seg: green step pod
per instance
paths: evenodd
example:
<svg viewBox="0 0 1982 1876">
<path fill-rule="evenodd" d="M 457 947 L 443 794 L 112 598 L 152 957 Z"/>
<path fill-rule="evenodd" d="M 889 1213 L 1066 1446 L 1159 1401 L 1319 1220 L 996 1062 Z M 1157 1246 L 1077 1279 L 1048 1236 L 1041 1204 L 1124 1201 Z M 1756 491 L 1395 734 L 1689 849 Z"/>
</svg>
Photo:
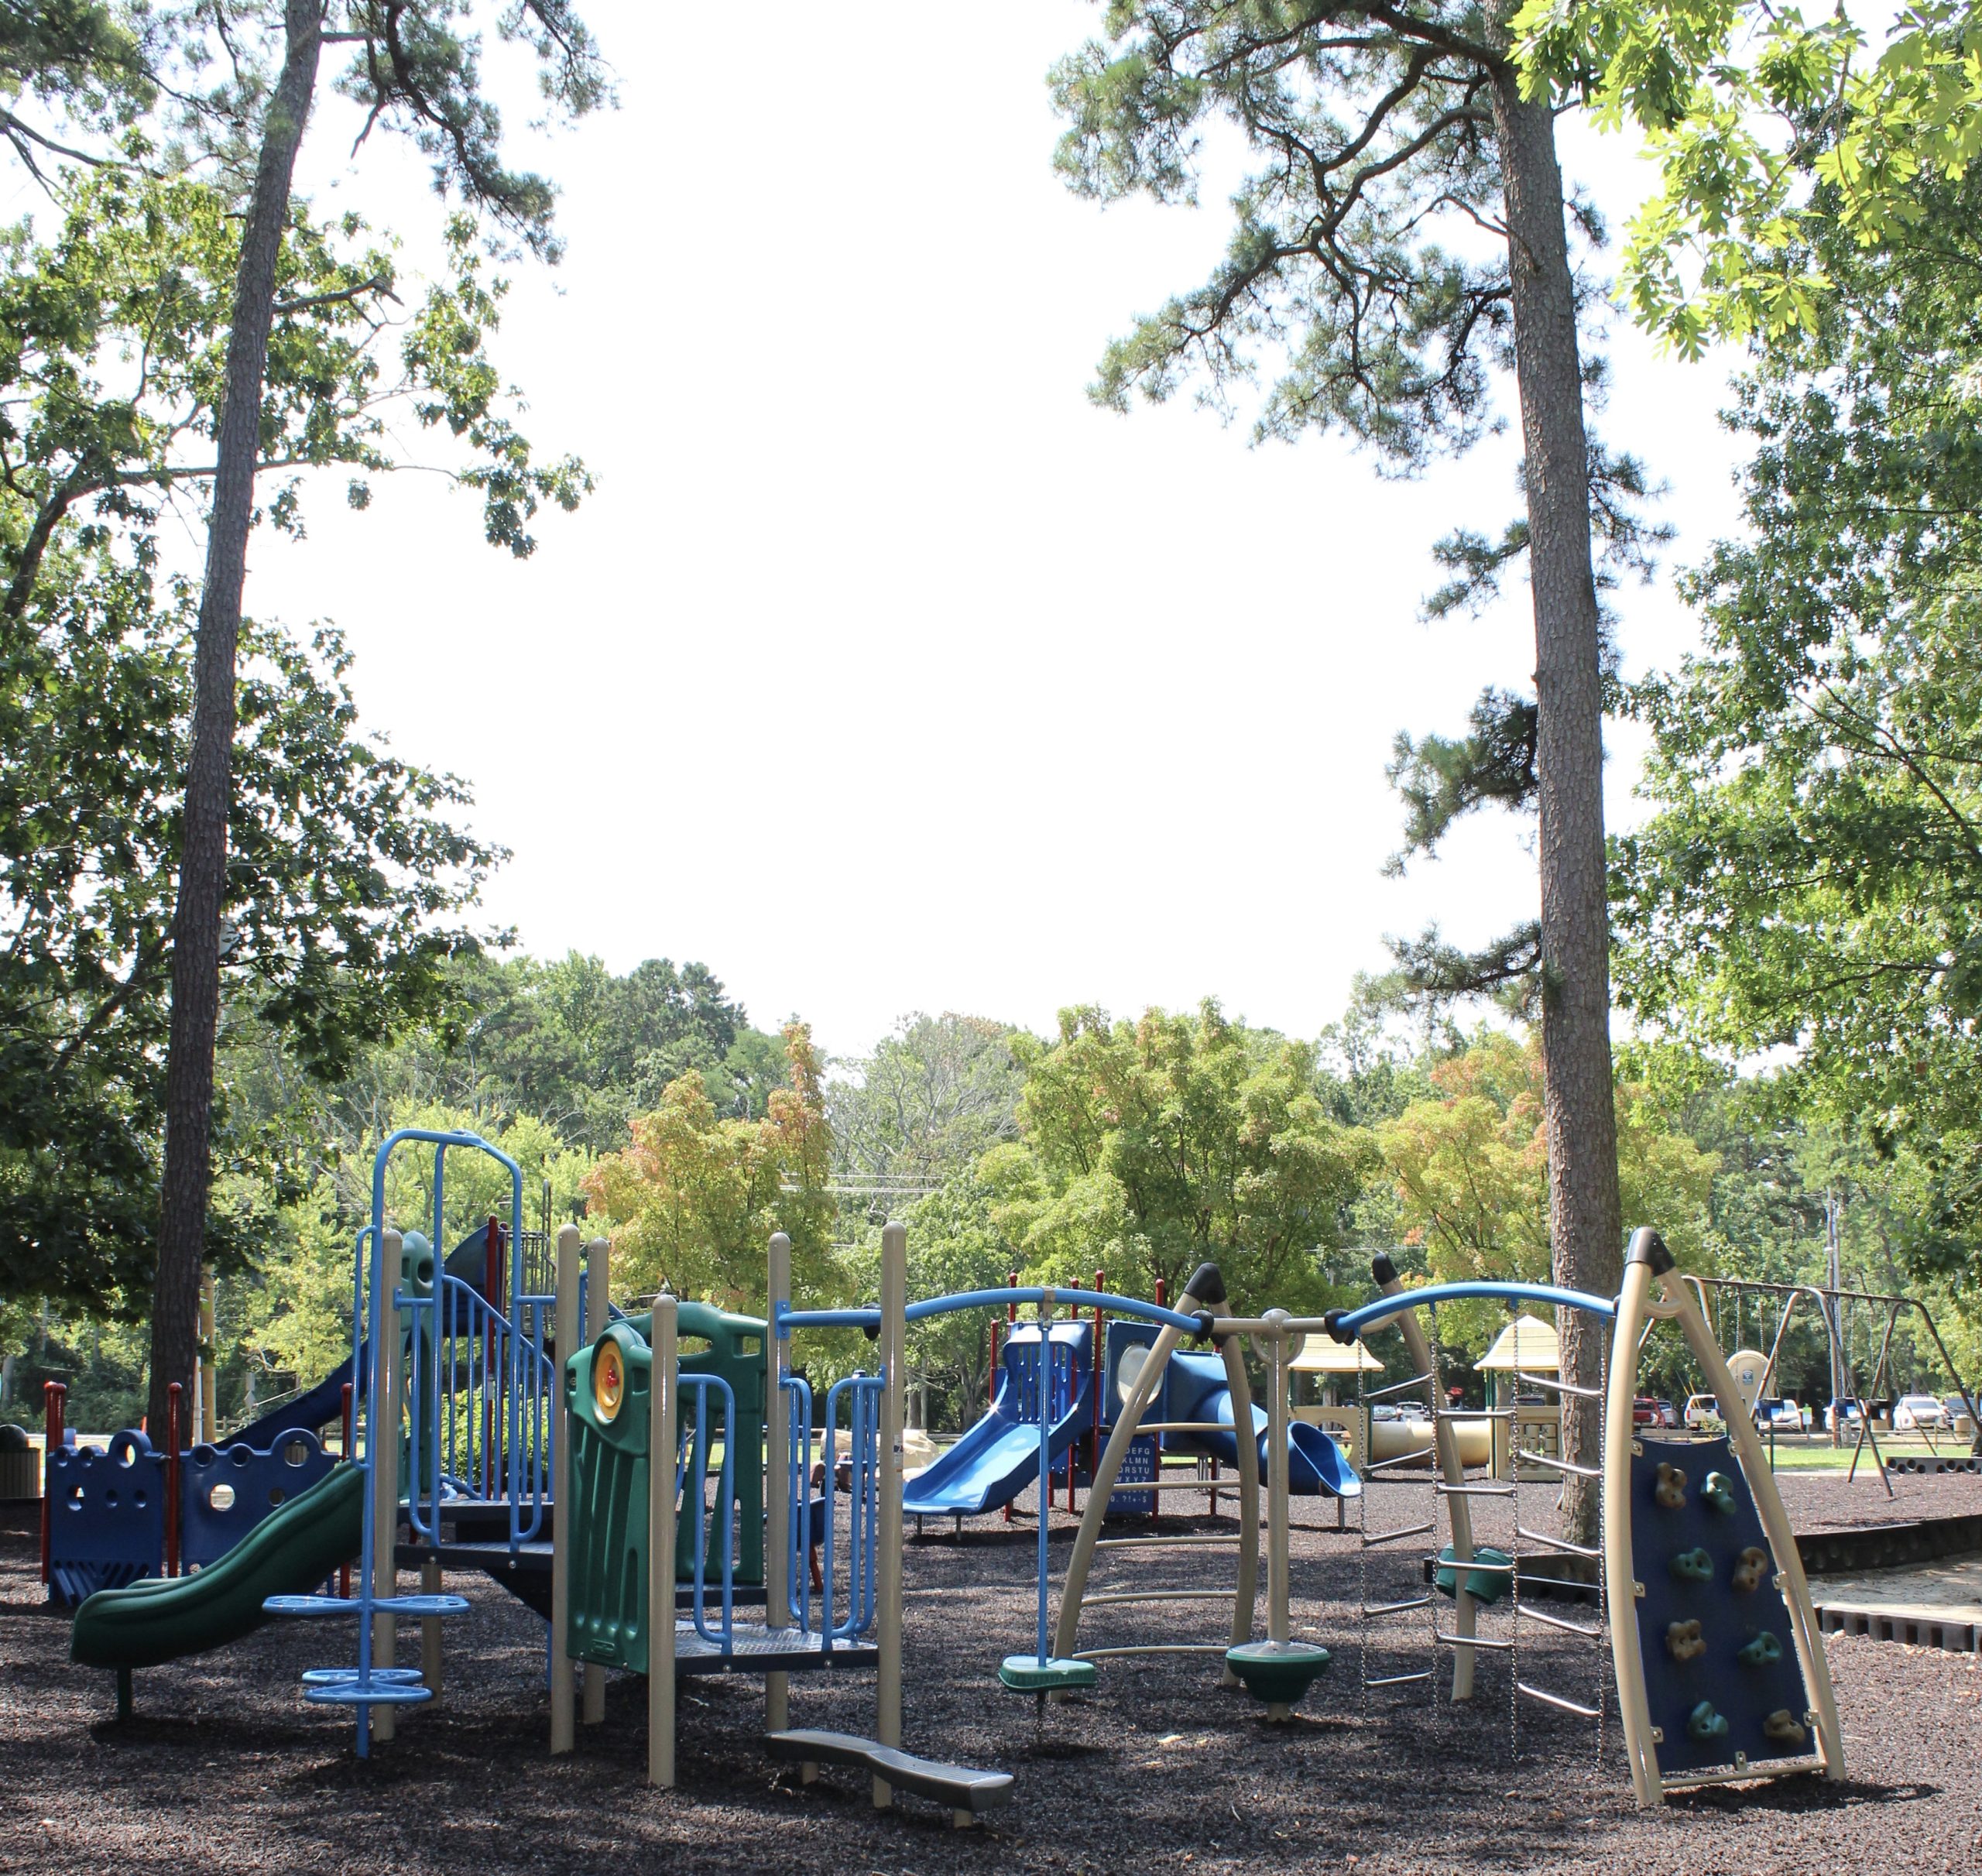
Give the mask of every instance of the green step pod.
<svg viewBox="0 0 1982 1876">
<path fill-rule="evenodd" d="M 1718 1512 L 1727 1515 L 1733 1515 L 1738 1507 L 1732 1483 L 1727 1475 L 1718 1471 L 1709 1473 L 1701 1491 L 1701 1497 Z"/>
<path fill-rule="evenodd" d="M 1227 1650 L 1226 1662 L 1252 1697 L 1267 1704 L 1270 1719 L 1290 1718 L 1291 1709 L 1303 1699 L 1315 1679 L 1327 1668 L 1332 1656 L 1325 1648 L 1301 1643 L 1277 1643 L 1269 1641 L 1242 1644 Z"/>
<path fill-rule="evenodd" d="M 1092 1688 L 1097 1683 L 1097 1670 L 1093 1662 L 1076 1659 L 1051 1658 L 1043 1662 L 1034 1654 L 1008 1655 L 1001 1661 L 997 1673 L 1000 1683 L 1009 1690 L 1043 1695 Z"/>
<path fill-rule="evenodd" d="M 1710 1554 L 1702 1547 L 1674 1554 L 1668 1560 L 1668 1570 L 1672 1576 L 1686 1580 L 1699 1582 L 1711 1581 L 1715 1574 L 1715 1567 Z"/>
<path fill-rule="evenodd" d="M 1490 1606 L 1507 1595 L 1513 1581 L 1514 1559 L 1507 1552 L 1490 1545 L 1474 1545 L 1473 1562 L 1483 1567 L 1467 1570 L 1465 1586 L 1469 1594 L 1480 1604 Z M 1456 1596 L 1458 1563 L 1452 1546 L 1449 1545 L 1440 1551 L 1434 1582 L 1438 1592 L 1449 1596 Z"/>
</svg>

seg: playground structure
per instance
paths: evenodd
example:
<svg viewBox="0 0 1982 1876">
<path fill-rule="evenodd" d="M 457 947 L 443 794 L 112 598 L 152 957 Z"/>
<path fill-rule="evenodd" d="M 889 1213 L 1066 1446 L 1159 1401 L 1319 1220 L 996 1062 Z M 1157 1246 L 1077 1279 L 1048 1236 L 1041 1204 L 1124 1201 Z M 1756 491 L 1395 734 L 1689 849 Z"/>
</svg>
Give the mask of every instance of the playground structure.
<svg viewBox="0 0 1982 1876">
<path fill-rule="evenodd" d="M 468 1608 L 443 1586 L 446 1568 L 481 1569 L 547 1616 L 552 1751 L 573 1750 L 578 1721 L 602 1719 L 607 1669 L 646 1675 L 650 1780 L 674 1782 L 677 1676 L 715 1672 L 763 1675 L 769 1753 L 804 1768 L 850 1765 L 869 1775 L 877 1805 L 917 1791 L 965 1821 L 1009 1796 L 1009 1778 L 913 1756 L 902 1749 L 902 1538 L 909 1505 L 995 1502 L 981 1482 L 1024 1469 L 1040 1487 L 1034 1648 L 1004 1655 L 995 1678 L 1044 1705 L 1149 1652 L 1217 1656 L 1222 1677 L 1285 1720 L 1329 1662 L 1290 1632 L 1289 1503 L 1305 1490 L 1356 1504 L 1360 1555 L 1422 1556 L 1424 1593 L 1358 1600 L 1363 1696 L 1413 1686 L 1470 1701 L 1483 1656 L 1506 1661 L 1511 1713 L 1528 1699 L 1605 1722 L 1605 1684 L 1589 1699 L 1523 1678 L 1523 1624 L 1606 1643 L 1636 1792 L 1647 1803 L 1677 1785 L 1842 1768 L 1835 1713 L 1800 1567 L 1755 1429 L 1736 1411 L 1724 1444 L 1661 1442 L 1632 1429 L 1640 1348 L 1656 1323 L 1677 1323 L 1726 1410 L 1742 1400 L 1696 1298 L 1650 1232 L 1634 1239 L 1624 1295 L 1614 1301 L 1532 1284 L 1404 1287 L 1382 1257 L 1373 1302 L 1319 1319 L 1229 1316 L 1217 1268 L 1201 1267 L 1174 1307 L 1093 1290 L 1013 1288 L 908 1301 L 905 1230 L 886 1228 L 878 1306 L 804 1311 L 791 1304 L 789 1243 L 772 1238 L 764 1319 L 661 1297 L 627 1316 L 607 1300 L 607 1246 L 561 1232 L 553 1286 L 526 1291 L 520 1259 L 475 1284 L 437 1263 L 425 1236 L 386 1223 L 385 1167 L 405 1140 L 434 1146 L 434 1220 L 444 1219 L 442 1164 L 449 1149 L 499 1153 L 472 1136 L 407 1132 L 385 1142 L 374 1164 L 373 1216 L 355 1247 L 352 1336 L 365 1384 L 347 1458 L 197 1575 L 105 1590 L 77 1612 L 75 1658 L 116 1670 L 126 1711 L 132 1671 L 235 1638 L 269 1616 L 356 1621 L 355 1662 L 306 1674 L 305 1698 L 355 1709 L 359 1756 L 442 1686 L 442 1622 Z M 1374 1359 L 1353 1360 L 1360 1425 L 1378 1401 L 1421 1392 L 1429 1411 L 1436 1513 L 1431 1522 L 1373 1531 L 1363 1482 L 1416 1456 L 1369 1457 L 1360 1476 L 1320 1428 L 1294 1418 L 1291 1379 L 1311 1337 L 1349 1350 L 1386 1324 L 1401 1331 L 1413 1373 L 1372 1390 Z M 907 1326 L 945 1312 L 1017 1309 L 995 1411 L 962 1460 L 905 1488 L 901 1456 Z M 1484 1414 L 1451 1405 L 1435 1336 L 1441 1303 L 1482 1297 L 1584 1313 L 1610 1331 L 1608 1380 L 1595 1389 L 1566 1378 L 1517 1315 L 1503 1374 L 1512 1394 Z M 1233 1532 L 1109 1531 L 1109 1518 L 1172 1485 L 1144 1463 L 1158 1437 L 1232 1466 Z M 1044 1498 L 1055 1455 L 1085 1423 L 1106 1430 L 1054 1616 Z M 873 1668 L 873 1735 L 790 1728 L 791 1672 Z M 1545 1538 L 1521 1521 L 1520 1483 L 1535 1473 L 1602 1486 L 1602 1544 Z M 1229 1608 L 1216 1637 L 1082 1642 L 1083 1615 L 1150 1603 Z M 1604 1416 L 1602 1466 L 1586 1466 L 1522 1438 L 1516 1418 L 1534 1392 Z M 866 1332 L 874 1360 L 814 1399 L 790 1359 L 794 1337 L 837 1329 Z M 1372 1634 L 1421 1611 L 1427 1655 L 1404 1673 L 1372 1673 Z M 1505 1478 L 1470 1476 L 1460 1433 L 1500 1417 L 1517 1460 Z M 1523 1551 L 1476 1542 L 1470 1508 L 1481 1496 L 1507 1499 Z M 1180 1582 L 1094 1584 L 1098 1562 L 1137 1566 L 1145 1555 L 1182 1566 Z M 1233 1579 L 1211 1585 L 1196 1564 L 1215 1548 L 1233 1555 Z M 398 1664 L 396 1629 L 420 1623 L 420 1667 Z M 355 1552 L 349 1594 L 316 1588 Z M 1267 1377 L 1265 1408 L 1253 1404 L 1247 1348 Z M 1267 1633 L 1257 1634 L 1264 1521 Z M 420 1593 L 399 1593 L 399 1569 L 420 1569 Z M 1596 1605 L 1593 1622 L 1559 1613 L 1562 1603 Z"/>
</svg>

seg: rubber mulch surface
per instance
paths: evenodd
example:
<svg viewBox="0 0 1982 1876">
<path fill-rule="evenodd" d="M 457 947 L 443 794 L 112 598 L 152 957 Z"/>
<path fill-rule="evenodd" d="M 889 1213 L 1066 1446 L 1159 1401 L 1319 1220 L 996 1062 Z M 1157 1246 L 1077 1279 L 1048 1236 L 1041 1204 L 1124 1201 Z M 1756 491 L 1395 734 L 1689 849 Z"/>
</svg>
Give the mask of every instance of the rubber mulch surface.
<svg viewBox="0 0 1982 1876">
<path fill-rule="evenodd" d="M 914 1799 L 883 1815 L 852 1775 L 830 1771 L 811 1788 L 761 1754 L 761 1682 L 742 1677 L 683 1682 L 677 1790 L 644 1786 L 644 1682 L 613 1676 L 603 1727 L 581 1730 L 575 1756 L 550 1758 L 542 1623 L 479 1579 L 450 1578 L 474 1607 L 451 1624 L 444 1700 L 401 1719 L 399 1738 L 358 1762 L 348 1717 L 303 1703 L 298 1672 L 345 1658 L 342 1625 L 272 1625 L 235 1648 L 139 1675 L 135 1719 L 117 1724 L 111 1678 L 67 1664 L 66 1619 L 45 1610 L 30 1542 L 0 1541 L 0 1870 L 187 1876 L 193 1872 L 820 1871 L 1641 1871 L 1656 1874 L 1971 1871 L 1982 1860 L 1982 1679 L 1977 1658 L 1840 1636 L 1829 1638 L 1850 1775 L 1837 1785 L 1809 1778 L 1683 1796 L 1650 1813 L 1634 1808 L 1609 1697 L 1605 1726 L 1510 1696 L 1509 1658 L 1482 1654 L 1478 1697 L 1465 1709 L 1427 1699 L 1424 1684 L 1368 1693 L 1363 1676 L 1422 1669 L 1433 1652 L 1425 1610 L 1370 1623 L 1359 1646 L 1358 1600 L 1407 1600 L 1418 1583 L 1415 1540 L 1366 1552 L 1322 1504 L 1301 1502 L 1294 1542 L 1293 1627 L 1336 1651 L 1294 1724 L 1270 1727 L 1243 1694 L 1220 1689 L 1215 1656 L 1171 1654 L 1105 1666 L 1097 1691 L 1046 1710 L 996 1685 L 999 1657 L 1033 1645 L 1034 1525 L 991 1521 L 908 1545 L 904 1743 L 927 1755 L 1015 1773 L 1015 1804 L 969 1833 Z M 1898 1479 L 1892 1501 L 1877 1484 L 1788 1476 L 1784 1494 L 1799 1528 L 1982 1511 L 1982 1480 Z M 1091 1609 L 1081 1645 L 1223 1639 L 1229 1605 L 1209 1600 Z M 1202 1548 L 1106 1554 L 1095 1587 L 1204 1588 L 1230 1582 L 1229 1557 Z M 1554 1632 L 1520 1648 L 1519 1677 L 1587 1702 L 1610 1676 L 1604 1649 Z M 872 1730 L 872 1671 L 793 1678 L 792 1724 Z M 1385 1484 L 1368 1496 L 1370 1530 L 1420 1522 L 1432 1508 L 1423 1485 Z M 1545 1488 L 1525 1489 L 1519 1514 L 1532 1528 L 1550 1518 Z M 1061 1512 L 1051 1530 L 1056 1580 L 1075 1526 Z M 1480 1539 L 1493 1542 L 1506 1504 L 1483 1500 Z M 1209 1535 L 1233 1528 L 1200 1518 L 1170 1524 Z"/>
</svg>

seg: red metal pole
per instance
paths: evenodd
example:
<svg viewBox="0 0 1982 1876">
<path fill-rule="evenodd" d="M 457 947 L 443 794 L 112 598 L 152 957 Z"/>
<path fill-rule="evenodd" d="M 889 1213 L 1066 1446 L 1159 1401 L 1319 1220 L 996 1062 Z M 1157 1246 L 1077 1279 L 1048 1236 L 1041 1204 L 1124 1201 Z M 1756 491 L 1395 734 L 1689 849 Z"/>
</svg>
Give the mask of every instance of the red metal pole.
<svg viewBox="0 0 1982 1876">
<path fill-rule="evenodd" d="M 354 1384 L 348 1382 L 342 1386 L 341 1411 L 341 1449 L 343 1463 L 354 1463 Z M 350 1560 L 341 1563 L 338 1572 L 338 1595 L 348 1600 L 350 1596 Z"/>
<path fill-rule="evenodd" d="M 1168 1288 L 1166 1280 L 1160 1277 L 1156 1280 L 1154 1300 L 1158 1308 L 1168 1307 Z M 1155 1473 L 1157 1481 L 1161 1482 L 1164 1436 L 1160 1433 L 1154 1435 L 1156 1453 Z M 1162 1509 L 1161 1494 L 1152 1494 L 1152 1511 L 1149 1514 L 1153 1521 L 1160 1521 Z"/>
<path fill-rule="evenodd" d="M 496 1367 L 495 1312 L 501 1295 L 502 1256 L 499 1225 L 494 1214 L 488 1217 L 485 1238 L 483 1398 L 483 1497 L 494 1497 L 496 1400 L 491 1391 Z"/>
<path fill-rule="evenodd" d="M 51 1580 L 53 1480 L 51 1463 L 66 1439 L 65 1418 L 66 1384 L 51 1380 L 44 1382 L 44 1456 L 41 1516 L 41 1579 L 45 1586 Z"/>
<path fill-rule="evenodd" d="M 1012 1505 L 1008 1499 L 1003 1509 L 1003 1521 L 1008 1524 L 1013 1520 Z M 1017 1304 L 1007 1303 L 1007 1325 L 1016 1322 Z M 1017 1288 L 1019 1272 L 1015 1270 L 1008 1272 L 1008 1288 Z M 1041 1490 L 1043 1503 L 1048 1489 L 1046 1481 L 1041 1481 Z"/>
<path fill-rule="evenodd" d="M 180 1453 L 182 1384 L 175 1381 L 168 1386 L 164 1491 L 164 1574 L 170 1578 L 180 1575 L 180 1499 L 181 1482 Z"/>
<path fill-rule="evenodd" d="M 1091 1480 L 1097 1469 L 1102 1448 L 1102 1428 L 1103 1425 L 1106 1374 L 1104 1363 L 1105 1346 L 1105 1308 L 1099 1305 L 1095 1306 L 1093 1360 L 1095 1378 L 1092 1422 L 1089 1437 L 1089 1462 Z M 1094 1288 L 1098 1293 L 1106 1291 L 1106 1277 L 1105 1270 L 1096 1269 Z"/>
</svg>

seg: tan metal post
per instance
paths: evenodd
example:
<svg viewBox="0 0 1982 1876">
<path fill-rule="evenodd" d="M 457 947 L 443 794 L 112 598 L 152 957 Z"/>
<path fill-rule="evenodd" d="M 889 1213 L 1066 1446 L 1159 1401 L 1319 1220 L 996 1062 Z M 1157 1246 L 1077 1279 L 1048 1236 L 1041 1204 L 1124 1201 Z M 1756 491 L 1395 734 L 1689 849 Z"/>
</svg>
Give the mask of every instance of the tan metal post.
<svg viewBox="0 0 1982 1876">
<path fill-rule="evenodd" d="M 876 1566 L 876 1607 L 877 1628 L 876 1737 L 881 1745 L 899 1747 L 901 1743 L 903 1514 L 904 1472 L 903 1425 L 907 1234 L 903 1224 L 891 1221 L 883 1227 L 881 1267 L 880 1355 L 885 1377 L 879 1437 L 880 1478 Z M 877 1777 L 872 1785 L 874 1806 L 886 1809 L 891 1802 L 891 1786 Z M 1048 1486 L 1042 1480 L 1041 1488 L 1043 1505 Z"/>
<path fill-rule="evenodd" d="M 790 1449 L 789 1405 L 784 1384 L 789 1363 L 788 1343 L 777 1336 L 776 1322 L 780 1308 L 790 1302 L 790 1242 L 785 1233 L 772 1233 L 768 1248 L 765 1415 L 764 1501 L 766 1514 L 765 1572 L 767 1630 L 776 1633 L 790 1627 L 789 1556 L 791 1538 L 788 1461 Z M 779 1672 L 766 1676 L 766 1723 L 769 1731 L 784 1730 L 789 1724 L 789 1675 Z M 801 1463 L 801 1477 L 809 1476 L 809 1454 Z"/>
<path fill-rule="evenodd" d="M 1238 1483 L 1236 1507 L 1240 1526 L 1235 1594 L 1231 1627 L 1231 1645 L 1238 1646 L 1250 1640 L 1255 1618 L 1258 1562 L 1260 1490 L 1257 1441 L 1251 1429 L 1252 1392 L 1243 1360 L 1243 1343 L 1237 1336 L 1226 1336 L 1217 1343 L 1233 1404 Z M 1240 1686 L 1240 1678 L 1228 1664 L 1222 1672 L 1222 1685 Z"/>
<path fill-rule="evenodd" d="M 199 1326 L 201 1347 L 199 1364 L 200 1400 L 202 1430 L 196 1433 L 195 1439 L 217 1444 L 219 1439 L 217 1412 L 217 1299 L 215 1278 L 210 1268 L 203 1272 Z"/>
<path fill-rule="evenodd" d="M 585 1247 L 587 1273 L 585 1339 L 588 1344 L 595 1341 L 605 1327 L 609 1310 L 610 1240 L 602 1236 L 592 1239 Z M 583 1670 L 581 1720 L 585 1725 L 600 1724 L 605 1718 L 605 1669 L 596 1663 L 587 1663 Z"/>
<path fill-rule="evenodd" d="M 575 1224 L 561 1226 L 557 1236 L 554 1320 L 556 1362 L 553 1387 L 553 1572 L 551 1620 L 550 1749 L 554 1754 L 571 1752 L 574 1745 L 575 1682 L 568 1648 L 570 1617 L 571 1519 L 576 1494 L 568 1488 L 571 1443 L 564 1367 L 578 1348 L 578 1289 L 580 1234 Z"/>
<path fill-rule="evenodd" d="M 676 1457 L 678 1439 L 677 1301 L 664 1291 L 654 1302 L 651 1326 L 648 1617 L 647 1634 L 648 1783 L 671 1788 L 675 1782 L 675 1698 L 674 1666 L 676 1543 L 677 1524 Z"/>
<path fill-rule="evenodd" d="M 372 1470 L 373 1517 L 372 1586 L 375 1596 L 389 1597 L 396 1594 L 396 1538 L 399 1503 L 399 1434 L 403 1407 L 400 1336 L 396 1311 L 383 1305 L 373 1312 L 381 1330 L 371 1359 L 382 1366 L 378 1393 L 382 1404 L 382 1425 L 365 1428 Z M 393 1666 L 396 1658 L 397 1621 L 393 1614 L 374 1615 L 372 1658 L 375 1668 Z M 383 1279 L 387 1305 L 399 1282 L 403 1246 L 402 1233 L 389 1229 L 382 1235 Z M 389 1704 L 373 1707 L 371 1723 L 374 1738 L 389 1742 L 396 1736 L 396 1709 Z"/>
<path fill-rule="evenodd" d="M 438 1617 L 422 1617 L 420 1631 L 422 1679 L 437 1703 L 443 1690 L 443 1624 Z M 443 1566 L 437 1556 L 423 1559 L 420 1570 L 422 1593 L 438 1595 L 444 1588 Z"/>
</svg>

